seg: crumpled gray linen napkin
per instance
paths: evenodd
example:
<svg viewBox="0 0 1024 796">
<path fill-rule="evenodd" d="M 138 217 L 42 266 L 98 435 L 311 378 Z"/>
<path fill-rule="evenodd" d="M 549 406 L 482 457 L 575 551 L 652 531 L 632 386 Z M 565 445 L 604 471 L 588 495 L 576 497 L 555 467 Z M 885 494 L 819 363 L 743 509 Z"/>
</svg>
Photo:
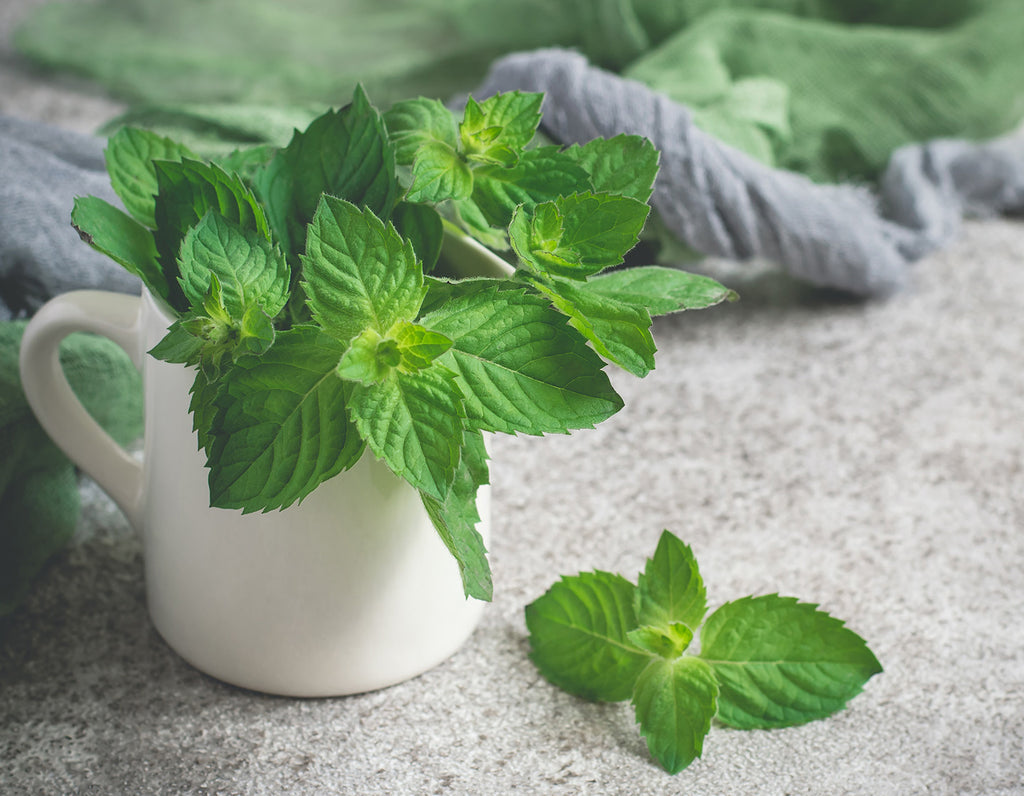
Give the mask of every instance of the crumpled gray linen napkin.
<svg viewBox="0 0 1024 796">
<path fill-rule="evenodd" d="M 496 61 L 474 96 L 481 99 L 498 92 L 520 90 L 545 92 L 543 130 L 561 144 L 580 143 L 625 132 L 649 137 L 661 152 L 661 166 L 651 203 L 672 234 L 700 254 L 738 260 L 759 259 L 772 261 L 797 279 L 867 297 L 891 294 L 906 284 L 911 263 L 954 237 L 964 216 L 1024 213 L 1024 128 L 1004 138 L 982 143 L 945 139 L 903 147 L 894 153 L 876 191 L 863 186 L 817 184 L 800 174 L 767 166 L 697 129 L 688 109 L 640 83 L 592 66 L 583 55 L 559 48 L 511 54 Z"/>
<path fill-rule="evenodd" d="M 75 289 L 106 289 L 120 292 L 139 293 L 140 282 L 118 265 L 82 242 L 69 222 L 75 196 L 96 195 L 121 206 L 111 188 L 104 161 L 102 139 L 59 129 L 51 126 L 0 115 L 0 321 L 30 316 L 47 300 L 57 294 Z"/>
</svg>

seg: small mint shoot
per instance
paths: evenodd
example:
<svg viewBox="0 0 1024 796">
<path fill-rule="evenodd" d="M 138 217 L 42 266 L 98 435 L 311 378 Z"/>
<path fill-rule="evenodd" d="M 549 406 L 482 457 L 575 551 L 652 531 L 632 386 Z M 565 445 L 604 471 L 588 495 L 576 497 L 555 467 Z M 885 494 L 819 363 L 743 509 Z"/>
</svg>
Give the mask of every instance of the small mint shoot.
<svg viewBox="0 0 1024 796">
<path fill-rule="evenodd" d="M 691 548 L 666 530 L 635 586 L 623 577 L 599 571 L 563 578 L 524 610 L 534 664 L 549 682 L 581 698 L 604 701 L 631 700 L 641 732 L 653 757 L 670 773 L 678 773 L 700 755 L 713 718 L 739 729 L 788 727 L 823 718 L 841 710 L 882 667 L 861 638 L 815 605 L 776 595 L 745 598 L 722 606 L 708 617 L 704 584 Z M 687 651 L 699 629 L 701 650 L 696 655 Z"/>
<path fill-rule="evenodd" d="M 352 340 L 337 366 L 337 373 L 343 379 L 369 385 L 382 381 L 401 359 L 395 342 L 384 338 L 373 329 L 367 329 Z"/>
<path fill-rule="evenodd" d="M 390 335 L 394 340 L 398 357 L 396 365 L 405 372 L 412 373 L 428 367 L 439 357 L 451 349 L 454 342 L 441 333 L 426 328 L 418 324 L 402 321 L 391 330 Z"/>
<path fill-rule="evenodd" d="M 693 631 L 685 624 L 681 622 L 674 622 L 664 626 L 643 625 L 627 633 L 627 639 L 636 646 L 652 654 L 672 660 L 683 654 L 693 640 Z"/>
<path fill-rule="evenodd" d="M 514 166 L 518 161 L 521 153 L 533 138 L 541 118 L 540 109 L 544 95 L 514 91 L 495 95 L 479 103 L 472 97 L 468 98 L 463 120 L 459 126 L 459 133 L 462 149 L 467 159 L 485 164 L 507 167 Z"/>
<path fill-rule="evenodd" d="M 636 245 L 650 209 L 645 203 L 627 196 L 585 192 L 560 197 L 533 207 L 521 206 L 514 211 L 509 230 L 513 249 L 524 264 L 540 275 L 552 275 L 582 280 L 623 262 L 626 253 Z"/>
</svg>

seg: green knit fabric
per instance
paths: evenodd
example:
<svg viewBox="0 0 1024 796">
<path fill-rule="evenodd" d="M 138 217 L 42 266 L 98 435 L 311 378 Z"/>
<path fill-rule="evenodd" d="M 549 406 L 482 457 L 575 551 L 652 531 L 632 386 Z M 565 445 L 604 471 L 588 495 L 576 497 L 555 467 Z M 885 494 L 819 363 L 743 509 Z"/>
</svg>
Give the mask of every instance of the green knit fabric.
<svg viewBox="0 0 1024 796">
<path fill-rule="evenodd" d="M 500 0 L 291 0 L 287 4 L 274 0 L 97 0 L 43 5 L 24 25 L 15 39 L 22 52 L 44 64 L 83 72 L 142 106 L 138 119 L 172 127 L 176 105 L 193 102 L 186 115 L 212 139 L 281 141 L 280 125 L 231 127 L 225 102 L 295 108 L 344 102 L 356 80 L 364 83 L 377 103 L 420 92 L 445 97 L 478 84 L 496 54 L 553 45 L 580 48 L 593 62 L 649 84 L 692 108 L 699 127 L 767 163 L 802 172 L 822 181 L 873 179 L 897 146 L 938 137 L 990 138 L 1008 131 L 1024 118 L 1024 8 L 1019 0 Z M 195 103 L 222 103 L 206 113 Z"/>
<path fill-rule="evenodd" d="M 57 449 L 35 419 L 25 399 L 18 373 L 18 350 L 26 322 L 0 322 L 0 617 L 14 610 L 27 593 L 32 582 L 47 561 L 67 543 L 74 531 L 79 513 L 79 496 L 76 472 L 70 461 Z M 90 413 L 121 445 L 130 443 L 142 434 L 142 401 L 140 376 L 125 353 L 111 341 L 83 333 L 69 336 L 61 347 L 61 361 L 69 382 Z"/>
</svg>

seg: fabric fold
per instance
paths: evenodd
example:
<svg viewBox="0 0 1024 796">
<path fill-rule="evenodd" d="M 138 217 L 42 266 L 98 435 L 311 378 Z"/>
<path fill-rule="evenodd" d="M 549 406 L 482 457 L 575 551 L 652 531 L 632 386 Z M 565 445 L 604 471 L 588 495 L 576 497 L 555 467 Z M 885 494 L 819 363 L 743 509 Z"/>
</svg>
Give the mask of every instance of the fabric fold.
<svg viewBox="0 0 1024 796">
<path fill-rule="evenodd" d="M 663 155 L 651 203 L 672 235 L 703 255 L 740 260 L 768 259 L 798 279 L 863 296 L 885 296 L 907 283 L 909 264 L 952 238 L 964 214 L 1019 213 L 1024 187 L 1024 160 L 1019 132 L 991 142 L 942 141 L 906 146 L 896 151 L 876 193 L 865 186 L 816 183 L 804 175 L 766 165 L 698 129 L 688 108 L 636 81 L 592 66 L 583 55 L 556 48 L 509 55 L 496 62 L 474 95 L 482 98 L 502 91 L 521 90 L 545 92 L 543 130 L 561 144 L 573 144 L 625 132 L 649 137 Z"/>
</svg>

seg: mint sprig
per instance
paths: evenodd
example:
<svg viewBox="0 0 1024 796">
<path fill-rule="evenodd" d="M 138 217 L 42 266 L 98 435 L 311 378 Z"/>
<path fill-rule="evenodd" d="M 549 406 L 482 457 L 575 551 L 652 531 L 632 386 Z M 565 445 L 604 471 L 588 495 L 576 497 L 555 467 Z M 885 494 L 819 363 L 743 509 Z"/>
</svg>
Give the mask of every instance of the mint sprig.
<svg viewBox="0 0 1024 796">
<path fill-rule="evenodd" d="M 728 602 L 707 617 L 706 591 L 692 549 L 666 530 L 636 585 L 619 575 L 598 571 L 563 578 L 525 609 L 532 659 L 545 678 L 565 691 L 588 700 L 630 701 L 651 754 L 669 773 L 679 773 L 701 754 L 712 720 L 740 729 L 789 727 L 829 716 L 843 708 L 882 667 L 860 637 L 815 605 L 774 594 Z M 688 655 L 687 650 L 699 633 L 700 652 Z"/>
<path fill-rule="evenodd" d="M 138 276 L 175 318 L 167 334 L 149 353 L 165 361 L 195 368 L 190 408 L 199 446 L 206 453 L 211 505 L 251 512 L 286 508 L 356 463 L 366 450 L 420 492 L 427 514 L 457 562 L 467 596 L 491 599 L 491 575 L 477 523 L 476 494 L 489 480 L 483 433 L 541 434 L 593 427 L 623 407 L 605 369 L 610 362 L 641 376 L 654 367 L 652 316 L 704 307 L 735 297 L 720 284 L 679 271 L 650 267 L 628 279 L 609 269 L 621 264 L 643 230 L 658 157 L 649 141 L 628 135 L 567 148 L 535 145 L 543 96 L 515 91 L 468 104 L 458 116 L 432 98 L 409 99 L 381 113 L 358 86 L 349 105 L 320 116 L 282 148 L 251 147 L 212 162 L 148 131 L 126 128 L 110 139 L 106 153 L 112 184 L 127 211 L 92 196 L 77 200 L 71 219 L 85 240 Z M 446 236 L 467 235 L 506 254 L 514 274 L 504 278 L 456 278 L 441 249 Z"/>
</svg>

